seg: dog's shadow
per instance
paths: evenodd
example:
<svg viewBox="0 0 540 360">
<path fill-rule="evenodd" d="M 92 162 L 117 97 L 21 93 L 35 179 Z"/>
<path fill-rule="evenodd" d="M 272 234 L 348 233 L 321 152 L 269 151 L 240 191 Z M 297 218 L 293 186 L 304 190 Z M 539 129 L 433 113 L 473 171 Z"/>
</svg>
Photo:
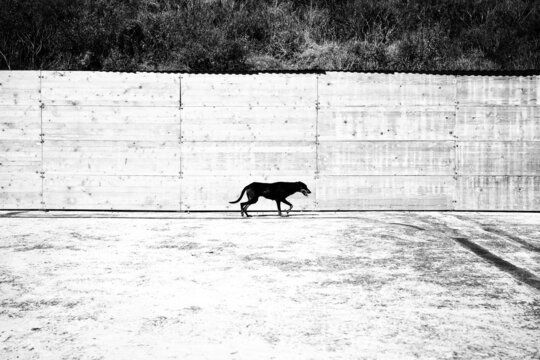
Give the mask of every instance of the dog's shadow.
<svg viewBox="0 0 540 360">
<path fill-rule="evenodd" d="M 299 217 L 303 217 L 312 216 L 312 214 L 305 213 L 297 213 L 284 215 L 280 216 L 276 214 L 268 214 L 262 213 L 264 214 L 256 214 L 252 215 L 246 219 L 253 218 L 282 218 Z M 246 217 L 242 217 L 245 218 L 246 218 Z"/>
</svg>

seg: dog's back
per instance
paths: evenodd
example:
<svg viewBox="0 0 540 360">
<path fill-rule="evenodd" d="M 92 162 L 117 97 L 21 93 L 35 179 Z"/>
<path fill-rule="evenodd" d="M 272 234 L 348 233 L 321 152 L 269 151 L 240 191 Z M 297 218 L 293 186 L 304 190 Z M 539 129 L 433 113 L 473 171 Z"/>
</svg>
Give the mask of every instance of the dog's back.
<svg viewBox="0 0 540 360">
<path fill-rule="evenodd" d="M 274 200 L 279 200 L 284 199 L 289 196 L 305 188 L 304 184 L 300 182 L 281 182 L 269 183 L 253 182 L 244 188 L 239 199 L 235 201 L 229 203 L 234 203 L 238 202 L 242 198 L 243 194 L 247 191 L 251 192 L 253 196 L 262 196 L 269 199 Z"/>
</svg>

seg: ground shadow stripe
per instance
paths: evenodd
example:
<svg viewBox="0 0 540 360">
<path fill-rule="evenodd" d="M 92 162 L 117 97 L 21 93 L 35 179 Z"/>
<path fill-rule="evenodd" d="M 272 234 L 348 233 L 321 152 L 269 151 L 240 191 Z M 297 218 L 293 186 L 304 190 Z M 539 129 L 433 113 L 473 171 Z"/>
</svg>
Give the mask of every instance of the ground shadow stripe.
<svg viewBox="0 0 540 360">
<path fill-rule="evenodd" d="M 525 269 L 518 267 L 511 263 L 490 252 L 490 251 L 466 238 L 460 237 L 454 237 L 453 239 L 462 246 L 494 265 L 501 270 L 507 272 L 518 280 L 540 291 L 540 279 L 536 275 Z"/>
<path fill-rule="evenodd" d="M 532 244 L 531 244 L 517 236 L 511 234 L 503 230 L 487 226 L 482 227 L 483 230 L 494 234 L 499 236 L 508 238 L 508 239 L 517 243 L 529 250 L 537 252 L 540 252 L 540 248 Z"/>
<path fill-rule="evenodd" d="M 24 213 L 26 211 L 17 211 L 15 212 L 9 212 L 4 214 L 0 214 L 0 217 L 13 217 L 18 214 Z"/>
<path fill-rule="evenodd" d="M 415 225 L 409 224 L 400 223 L 396 222 L 391 222 L 387 224 L 398 225 L 413 228 L 417 230 L 424 231 L 425 229 L 421 227 Z"/>
</svg>

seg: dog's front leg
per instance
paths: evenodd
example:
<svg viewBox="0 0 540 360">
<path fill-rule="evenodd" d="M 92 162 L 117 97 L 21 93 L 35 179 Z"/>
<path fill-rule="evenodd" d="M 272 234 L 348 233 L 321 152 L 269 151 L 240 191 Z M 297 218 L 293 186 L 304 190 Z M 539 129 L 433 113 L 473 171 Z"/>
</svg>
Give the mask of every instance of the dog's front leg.
<svg viewBox="0 0 540 360">
<path fill-rule="evenodd" d="M 285 200 L 282 200 L 282 202 L 289 206 L 289 209 L 285 212 L 287 212 L 288 215 L 291 210 L 292 210 L 293 206 L 292 204 Z"/>
<path fill-rule="evenodd" d="M 279 216 L 282 216 L 280 202 L 280 200 L 276 200 L 277 208 L 278 208 L 278 212 Z"/>
</svg>

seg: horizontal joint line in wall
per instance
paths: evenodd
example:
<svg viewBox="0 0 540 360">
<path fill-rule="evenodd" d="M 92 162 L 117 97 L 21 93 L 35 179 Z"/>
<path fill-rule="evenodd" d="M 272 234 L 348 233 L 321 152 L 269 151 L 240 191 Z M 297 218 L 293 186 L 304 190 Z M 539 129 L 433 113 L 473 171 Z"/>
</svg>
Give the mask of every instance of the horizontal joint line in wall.
<svg viewBox="0 0 540 360">
<path fill-rule="evenodd" d="M 466 108 L 487 107 L 509 107 L 513 108 L 530 107 L 537 107 L 540 105 L 536 104 L 512 104 L 482 103 L 460 103 L 456 104 L 459 108 Z"/>
<path fill-rule="evenodd" d="M 246 175 L 238 174 L 224 174 L 220 173 L 216 174 L 210 173 L 184 173 L 181 179 L 196 178 L 203 178 L 201 177 L 210 178 L 239 178 L 243 179 L 250 178 L 266 178 L 277 179 L 275 181 L 294 181 L 292 180 L 280 180 L 278 179 L 288 178 L 292 179 L 301 178 L 313 178 L 318 176 L 312 173 L 283 173 L 279 174 L 275 173 L 270 175 L 268 174 L 244 174 Z"/>
<path fill-rule="evenodd" d="M 530 143 L 540 142 L 540 140 L 474 140 L 454 138 L 450 139 L 435 139 L 431 140 L 427 139 L 418 140 L 412 139 L 401 139 L 373 140 L 367 139 L 335 140 L 325 140 L 324 138 L 319 140 L 320 143 L 330 143 L 334 142 L 338 143 L 345 142 L 354 142 L 358 143 L 369 142 L 449 142 L 472 143 L 487 143 L 510 142 L 520 143 L 527 142 L 532 142 Z"/>
<path fill-rule="evenodd" d="M 124 142 L 134 142 L 157 143 L 169 143 L 173 144 L 178 142 L 179 139 L 176 137 L 172 137 L 169 139 L 114 139 L 92 138 L 77 139 L 75 138 L 71 139 L 65 138 L 58 138 L 52 137 L 55 135 L 47 135 L 47 141 L 66 142 Z"/>
<path fill-rule="evenodd" d="M 454 107 L 456 104 L 436 104 L 432 105 L 418 104 L 392 104 L 390 105 L 319 105 L 317 109 L 324 110 L 330 109 L 361 108 L 386 108 L 390 110 L 406 108 L 425 108 Z M 87 103 L 61 104 L 49 103 L 45 101 L 36 107 L 74 107 L 78 106 L 83 107 L 116 107 L 137 108 L 141 107 L 160 108 L 170 108 L 179 109 L 179 103 L 167 105 L 137 104 L 97 104 Z M 314 105 L 306 105 L 302 104 L 296 105 L 212 105 L 192 105 L 182 104 L 180 109 L 191 108 L 298 108 L 315 109 Z M 492 104 L 459 104 L 459 108 L 505 107 L 518 108 L 535 108 L 540 105 L 536 105 Z M 5 105 L 8 106 L 14 106 L 23 107 L 32 106 L 32 104 L 26 105 Z"/>
<path fill-rule="evenodd" d="M 443 174 L 381 174 L 329 174 L 319 173 L 318 176 L 323 177 L 340 177 L 338 176 L 347 177 L 446 177 L 450 178 L 465 177 L 540 177 L 540 174 L 531 174 L 533 175 L 525 174 L 514 175 L 506 174 Z"/>
<path fill-rule="evenodd" d="M 398 109 L 409 108 L 426 108 L 430 109 L 444 107 L 452 108 L 453 107 L 458 106 L 458 110 L 465 108 L 472 108 L 495 107 L 499 107 L 520 108 L 527 107 L 534 108 L 540 105 L 532 105 L 526 104 L 522 105 L 508 104 L 466 104 L 462 103 L 458 104 L 452 103 L 447 104 L 399 104 L 377 105 L 341 105 L 337 104 L 333 105 L 325 105 L 323 104 L 319 105 L 319 109 L 324 110 L 333 109 L 340 110 L 338 109 L 355 108 L 380 108 L 392 110 Z"/>
<path fill-rule="evenodd" d="M 376 142 L 378 143 L 383 142 L 387 143 L 400 142 L 454 142 L 457 140 L 455 139 L 444 139 L 424 140 L 406 139 L 404 140 L 400 139 L 392 140 L 394 139 L 380 140 L 361 139 L 341 140 L 330 140 L 320 139 L 319 137 L 319 143 L 359 143 Z"/>
<path fill-rule="evenodd" d="M 286 109 L 295 108 L 315 109 L 313 105 L 189 105 L 183 104 L 183 109 L 190 108 L 282 108 Z"/>
<path fill-rule="evenodd" d="M 210 173 L 212 172 L 206 173 L 185 173 L 184 171 L 183 176 L 186 177 L 217 177 L 221 178 L 226 177 L 237 177 L 241 178 L 252 177 L 268 177 L 272 178 L 281 176 L 282 177 L 299 177 L 297 176 L 311 177 L 315 176 L 314 172 L 298 173 L 293 173 L 279 174 L 275 173 L 267 174 L 236 174 Z"/>
<path fill-rule="evenodd" d="M 456 104 L 452 102 L 453 103 L 435 104 L 382 104 L 374 105 L 368 104 L 360 105 L 334 104 L 330 104 L 330 105 L 322 103 L 319 105 L 320 109 L 332 109 L 355 108 L 379 108 L 386 109 L 384 108 L 393 109 L 412 108 L 417 108 L 421 109 L 428 108 L 428 109 L 444 107 L 448 108 L 449 112 L 453 108 L 455 108 Z"/>
<path fill-rule="evenodd" d="M 272 175 L 264 174 L 253 174 L 249 175 L 237 174 L 229 174 L 195 173 L 183 173 L 184 178 L 189 177 L 256 177 L 270 177 L 275 178 L 280 176 L 283 177 L 446 177 L 450 179 L 454 177 L 454 175 L 443 174 L 439 175 L 413 175 L 415 174 L 407 175 L 399 175 L 377 174 L 328 174 L 320 173 L 311 172 L 303 174 L 299 173 L 295 174 L 294 173 L 284 174 L 270 174 Z"/>
<path fill-rule="evenodd" d="M 460 142 L 471 142 L 471 143 L 475 142 L 488 143 L 507 142 L 513 142 L 517 143 L 530 142 L 534 143 L 536 142 L 540 142 L 540 140 L 468 140 L 460 139 L 456 139 L 453 141 Z"/>
<path fill-rule="evenodd" d="M 458 174 L 453 176 L 460 177 L 540 177 L 540 173 L 536 174 L 511 174 L 505 173 L 507 174 Z"/>
<path fill-rule="evenodd" d="M 320 177 L 445 177 L 452 178 L 456 175 L 450 174 L 326 174 L 321 172 L 317 174 Z"/>
<path fill-rule="evenodd" d="M 300 140 L 294 139 L 288 140 L 290 139 L 276 140 L 187 140 L 184 138 L 182 138 L 182 143 L 298 143 L 315 144 L 315 140 Z"/>
<path fill-rule="evenodd" d="M 176 178 L 180 177 L 178 173 L 174 174 L 107 174 L 85 173 L 69 173 L 49 171 L 47 173 L 49 178 L 56 176 L 64 176 L 83 177 L 81 176 L 90 177 L 159 177 Z"/>
<path fill-rule="evenodd" d="M 47 108 L 52 107 L 107 107 L 115 108 L 113 107 L 130 108 L 165 108 L 178 109 L 178 103 L 171 105 L 140 105 L 118 104 L 78 104 L 80 103 L 72 104 L 51 104 L 43 102 L 43 105 L 47 107 Z"/>
<path fill-rule="evenodd" d="M 312 177 L 316 176 L 323 177 L 445 177 L 449 178 L 464 177 L 540 177 L 540 174 L 456 174 L 372 174 L 332 174 L 309 172 L 304 173 L 296 173 L 280 174 L 278 176 L 286 177 L 301 176 Z M 56 172 L 47 170 L 48 177 L 61 176 L 72 176 L 77 177 L 81 176 L 94 177 L 155 177 L 178 178 L 179 176 L 186 177 L 203 177 L 201 176 L 210 177 L 262 177 L 266 176 L 277 177 L 278 174 L 253 174 L 249 175 L 243 174 L 228 174 L 207 172 L 193 173 L 189 173 L 183 172 L 180 176 L 178 173 L 174 174 L 106 174 L 84 173 L 72 173 Z"/>
</svg>

